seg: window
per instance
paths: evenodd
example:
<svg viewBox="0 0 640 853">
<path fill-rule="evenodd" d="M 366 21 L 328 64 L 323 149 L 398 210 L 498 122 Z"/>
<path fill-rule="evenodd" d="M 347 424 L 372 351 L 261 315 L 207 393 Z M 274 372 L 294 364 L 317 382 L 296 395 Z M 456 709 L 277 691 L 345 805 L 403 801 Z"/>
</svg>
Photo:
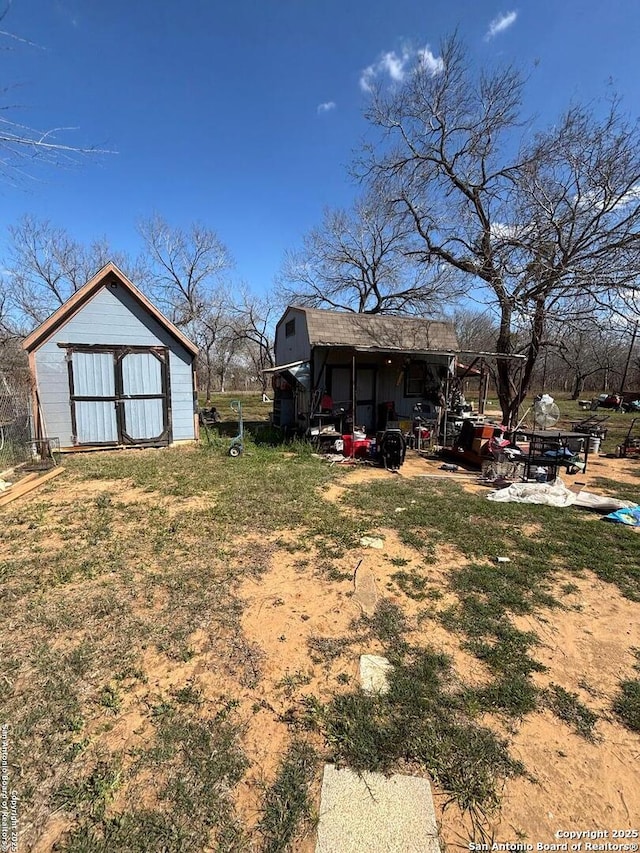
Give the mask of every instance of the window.
<svg viewBox="0 0 640 853">
<path fill-rule="evenodd" d="M 411 362 L 407 367 L 405 373 L 405 397 L 423 397 L 426 375 L 426 364 L 423 362 Z"/>
<path fill-rule="evenodd" d="M 285 337 L 291 337 L 295 335 L 295 319 L 290 319 L 285 325 Z"/>
</svg>

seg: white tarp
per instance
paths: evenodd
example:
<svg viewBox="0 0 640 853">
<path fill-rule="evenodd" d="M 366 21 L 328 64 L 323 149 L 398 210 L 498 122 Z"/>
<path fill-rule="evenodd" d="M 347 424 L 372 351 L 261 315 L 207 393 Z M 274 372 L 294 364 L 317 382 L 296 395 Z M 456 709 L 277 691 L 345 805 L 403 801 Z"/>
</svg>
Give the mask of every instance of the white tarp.
<svg viewBox="0 0 640 853">
<path fill-rule="evenodd" d="M 581 491 L 577 496 L 575 505 L 605 513 L 625 508 L 631 508 L 637 506 L 635 502 L 622 500 L 611 496 L 605 496 L 594 494 L 589 492 Z"/>
<path fill-rule="evenodd" d="M 565 507 L 574 505 L 606 513 L 617 509 L 635 507 L 635 503 L 618 499 L 614 497 L 597 495 L 583 490 L 577 494 L 567 488 L 561 479 L 557 477 L 555 481 L 547 483 L 515 483 L 506 488 L 492 492 L 486 496 L 488 500 L 499 502 L 513 502 L 549 505 L 559 507 Z"/>
</svg>

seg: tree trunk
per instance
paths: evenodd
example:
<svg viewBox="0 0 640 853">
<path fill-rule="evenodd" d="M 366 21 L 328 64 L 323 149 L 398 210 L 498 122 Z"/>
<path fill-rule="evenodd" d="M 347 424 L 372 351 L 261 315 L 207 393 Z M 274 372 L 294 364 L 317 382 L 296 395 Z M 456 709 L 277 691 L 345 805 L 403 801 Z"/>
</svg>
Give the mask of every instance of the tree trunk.
<svg viewBox="0 0 640 853">
<path fill-rule="evenodd" d="M 577 370 L 574 378 L 573 389 L 571 399 L 573 400 L 577 400 L 584 389 L 585 377 L 580 374 Z"/>
<path fill-rule="evenodd" d="M 545 328 L 545 306 L 543 297 L 536 301 L 531 327 L 531 334 L 524 361 L 521 367 L 519 382 L 516 387 L 513 360 L 498 360 L 497 371 L 498 393 L 504 424 L 511 428 L 517 423 L 519 408 L 525 398 L 531 384 Z M 511 327 L 513 308 L 511 299 L 503 299 L 501 305 L 501 320 L 497 346 L 497 353 L 511 354 Z"/>
<path fill-rule="evenodd" d="M 211 396 L 213 388 L 213 370 L 211 358 L 210 350 L 207 350 L 206 361 L 207 378 L 206 383 L 206 401 L 209 406 L 211 403 Z"/>
<path fill-rule="evenodd" d="M 511 361 L 498 359 L 496 373 L 496 389 L 502 413 L 503 423 L 508 426 L 511 414 Z M 511 353 L 511 330 L 512 306 L 509 300 L 505 298 L 501 302 L 501 315 L 499 333 L 496 345 L 496 352 L 507 355 Z"/>
</svg>

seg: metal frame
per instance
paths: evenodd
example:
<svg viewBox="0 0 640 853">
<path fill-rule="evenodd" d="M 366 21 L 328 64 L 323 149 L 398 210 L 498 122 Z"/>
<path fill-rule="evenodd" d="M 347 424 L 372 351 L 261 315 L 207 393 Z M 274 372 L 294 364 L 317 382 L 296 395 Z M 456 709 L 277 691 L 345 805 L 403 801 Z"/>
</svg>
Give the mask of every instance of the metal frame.
<svg viewBox="0 0 640 853">
<path fill-rule="evenodd" d="M 73 442 L 74 446 L 159 446 L 170 445 L 172 438 L 172 422 L 169 359 L 169 348 L 162 346 L 149 346 L 95 345 L 58 343 L 59 347 L 66 349 L 69 381 L 70 402 Z M 73 352 L 106 353 L 113 355 L 114 383 L 115 395 L 75 395 L 73 365 Z M 111 402 L 115 403 L 116 417 L 117 440 L 106 442 L 78 442 L 76 402 Z M 123 389 L 122 361 L 127 354 L 150 353 L 160 361 L 162 394 L 125 395 Z M 126 432 L 126 414 L 124 404 L 125 400 L 144 400 L 146 399 L 158 399 L 162 400 L 163 430 L 159 436 L 143 439 L 135 439 Z"/>
</svg>

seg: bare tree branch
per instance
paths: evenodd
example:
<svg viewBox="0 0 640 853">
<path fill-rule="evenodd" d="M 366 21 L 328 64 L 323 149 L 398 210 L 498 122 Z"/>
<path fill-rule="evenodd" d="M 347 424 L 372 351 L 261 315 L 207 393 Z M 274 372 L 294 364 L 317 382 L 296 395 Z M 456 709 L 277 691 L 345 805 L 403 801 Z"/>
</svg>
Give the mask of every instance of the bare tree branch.
<svg viewBox="0 0 640 853">
<path fill-rule="evenodd" d="M 640 135 L 638 125 L 625 117 L 616 98 L 602 116 L 593 107 L 571 106 L 550 129 L 522 136 L 521 104 L 523 81 L 512 67 L 477 73 L 469 64 L 464 46 L 455 36 L 442 43 L 440 72 L 418 64 L 400 86 L 389 92 L 377 91 L 366 116 L 383 134 L 379 145 L 365 149 L 359 172 L 379 198 L 389 199 L 401 223 L 413 231 L 412 255 L 428 267 L 446 268 L 472 288 L 484 291 L 499 313 L 495 349 L 507 356 L 518 349 L 526 356 L 521 373 L 522 386 L 514 380 L 514 365 L 504 358 L 497 361 L 498 392 L 505 422 L 513 422 L 533 375 L 550 319 L 559 302 L 565 305 L 579 298 L 595 306 L 617 292 L 637 292 L 640 279 Z"/>
<path fill-rule="evenodd" d="M 95 241 L 89 246 L 82 246 L 63 229 L 55 227 L 48 221 L 25 215 L 17 224 L 8 228 L 10 240 L 4 271 L 0 279 L 0 299 L 4 300 L 6 325 L 16 333 L 25 332 L 42 322 L 93 276 L 107 261 L 112 260 L 140 284 L 144 280 L 140 264 L 121 253 L 113 252 L 105 238 Z"/>
<path fill-rule="evenodd" d="M 425 266 L 412 257 L 411 244 L 413 233 L 384 200 L 371 197 L 360 201 L 351 212 L 339 210 L 326 210 L 321 225 L 305 236 L 301 250 L 287 253 L 279 281 L 279 294 L 284 301 L 362 313 L 391 313 L 404 312 L 421 313 L 434 308 L 444 289 L 445 277 L 442 272 Z"/>
<path fill-rule="evenodd" d="M 68 133 L 78 128 L 62 127 L 39 130 L 16 120 L 13 116 L 18 107 L 8 104 L 1 104 L 0 109 L 4 114 L 0 119 L 0 176 L 4 181 L 16 184 L 27 178 L 33 178 L 35 164 L 60 167 L 74 165 L 90 156 L 99 156 L 117 153 L 105 147 L 74 145 L 64 140 Z M 27 39 L 5 30 L 0 30 L 0 49 L 9 49 L 10 43 L 16 43 L 30 47 L 40 47 Z M 0 22 L 8 15 L 10 3 L 0 13 Z M 6 86 L 1 95 L 5 95 L 9 90 Z"/>
</svg>

